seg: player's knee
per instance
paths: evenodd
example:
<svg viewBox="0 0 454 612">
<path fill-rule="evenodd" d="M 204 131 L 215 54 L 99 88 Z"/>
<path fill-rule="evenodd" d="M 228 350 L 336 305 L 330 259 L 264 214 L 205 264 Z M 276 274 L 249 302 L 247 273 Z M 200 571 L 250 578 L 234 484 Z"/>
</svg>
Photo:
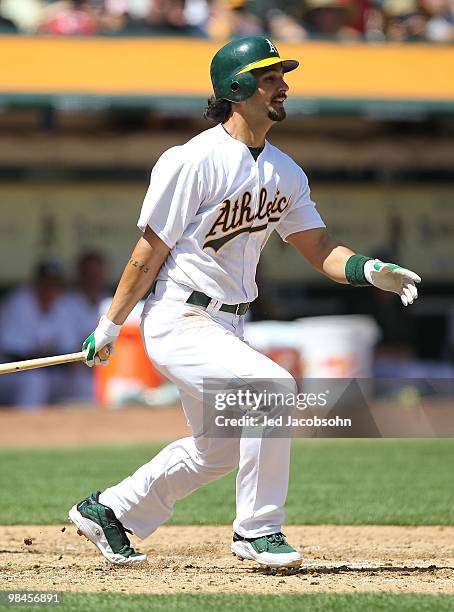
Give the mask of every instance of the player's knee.
<svg viewBox="0 0 454 612">
<path fill-rule="evenodd" d="M 239 462 L 239 438 L 232 437 L 218 438 L 203 435 L 192 439 L 191 450 L 190 454 L 194 462 L 201 471 L 212 470 L 214 474 L 217 472 L 221 475 L 230 471 L 237 467 Z"/>
</svg>

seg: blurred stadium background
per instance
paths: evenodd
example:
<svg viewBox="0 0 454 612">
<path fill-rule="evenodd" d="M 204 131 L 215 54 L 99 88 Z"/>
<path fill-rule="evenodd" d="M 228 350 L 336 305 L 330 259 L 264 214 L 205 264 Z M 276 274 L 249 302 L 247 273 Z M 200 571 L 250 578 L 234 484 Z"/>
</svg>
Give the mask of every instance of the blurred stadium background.
<svg viewBox="0 0 454 612">
<path fill-rule="evenodd" d="M 299 162 L 309 176 L 313 197 L 333 233 L 360 252 L 409 267 L 422 275 L 421 299 L 406 310 L 394 296 L 336 285 L 320 276 L 276 237 L 265 249 L 259 271 L 260 297 L 252 307 L 251 320 L 292 321 L 301 317 L 366 315 L 380 330 L 373 354 L 375 375 L 424 378 L 452 376 L 454 363 L 454 274 L 452 264 L 454 237 L 454 12 L 452 0 L 311 0 L 286 2 L 227 0 L 82 0 L 78 1 L 4 0 L 0 4 L 0 184 L 1 201 L 0 234 L 0 361 L 6 361 L 79 350 L 81 341 L 94 328 L 100 302 L 111 293 L 138 234 L 135 225 L 152 166 L 163 151 L 209 127 L 201 117 L 210 90 L 209 63 L 214 53 L 227 38 L 267 32 L 278 44 L 281 54 L 300 58 L 302 68 L 289 75 L 288 119 L 272 131 L 269 139 Z M 92 372 L 80 365 L 1 378 L 0 403 L 32 408 L 42 404 L 95 401 L 106 381 L 97 381 L 97 397 L 92 387 Z M 154 373 L 142 373 L 139 378 L 153 386 L 161 382 Z M 41 379 L 51 376 L 60 377 L 50 392 Z M 279 348 L 279 342 L 263 341 L 266 350 Z M 169 390 L 160 396 L 163 403 L 175 399 Z"/>
</svg>

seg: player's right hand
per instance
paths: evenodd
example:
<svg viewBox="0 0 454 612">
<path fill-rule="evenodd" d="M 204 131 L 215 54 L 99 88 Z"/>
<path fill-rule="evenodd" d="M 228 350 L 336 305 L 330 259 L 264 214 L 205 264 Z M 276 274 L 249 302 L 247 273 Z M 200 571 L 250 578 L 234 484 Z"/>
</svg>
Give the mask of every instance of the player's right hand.
<svg viewBox="0 0 454 612">
<path fill-rule="evenodd" d="M 97 365 L 107 365 L 110 354 L 113 352 L 113 344 L 117 338 L 120 332 L 121 326 L 116 324 L 111 321 L 103 314 L 98 325 L 94 332 L 87 337 L 83 343 L 82 350 L 86 352 L 85 361 L 86 365 L 90 367 Z"/>
</svg>

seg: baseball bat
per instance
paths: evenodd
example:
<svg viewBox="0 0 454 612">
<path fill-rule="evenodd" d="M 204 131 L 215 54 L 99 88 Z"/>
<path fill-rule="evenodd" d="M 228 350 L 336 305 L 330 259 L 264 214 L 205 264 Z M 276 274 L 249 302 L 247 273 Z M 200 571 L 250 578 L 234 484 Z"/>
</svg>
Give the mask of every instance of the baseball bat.
<svg viewBox="0 0 454 612">
<path fill-rule="evenodd" d="M 0 365 L 0 375 L 15 372 L 38 368 L 75 362 L 84 361 L 85 359 L 85 351 L 73 353 L 26 360 L 1 364 Z M 109 347 L 105 347 L 98 352 L 98 353 L 102 359 L 107 359 L 110 354 Z"/>
</svg>

